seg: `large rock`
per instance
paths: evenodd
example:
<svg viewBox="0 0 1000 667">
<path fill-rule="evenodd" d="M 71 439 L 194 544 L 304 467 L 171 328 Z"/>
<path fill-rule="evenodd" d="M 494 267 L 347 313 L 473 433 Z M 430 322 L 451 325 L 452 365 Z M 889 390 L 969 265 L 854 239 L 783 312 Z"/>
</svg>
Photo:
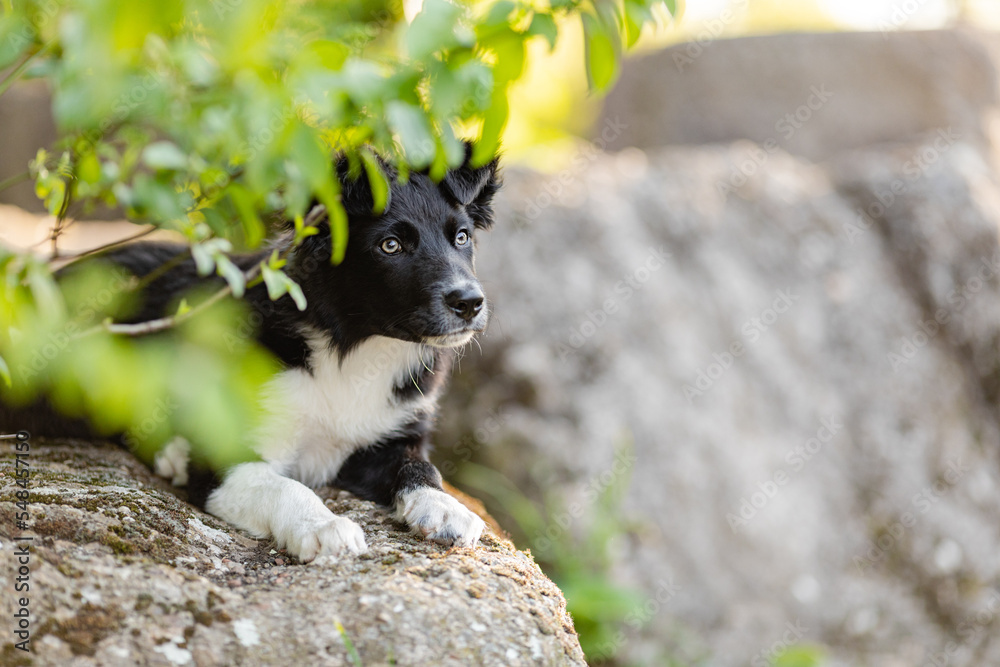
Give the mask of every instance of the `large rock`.
<svg viewBox="0 0 1000 667">
<path fill-rule="evenodd" d="M 970 31 L 789 34 L 720 40 L 706 39 L 679 45 L 626 62 L 620 81 L 609 96 L 597 131 L 610 148 L 691 145 L 749 139 L 761 144 L 771 141 L 785 151 L 818 160 L 842 151 L 888 141 L 909 140 L 927 131 L 950 126 L 970 140 L 984 144 L 997 117 L 998 73 L 996 51 L 1000 44 L 994 35 Z"/>
<path fill-rule="evenodd" d="M 0 662 L 5 665 L 296 665 L 584 665 L 584 660 L 562 596 L 527 554 L 515 550 L 509 541 L 489 531 L 476 549 L 446 549 L 413 537 L 374 504 L 327 492 L 330 508 L 363 526 L 370 549 L 365 556 L 322 565 L 303 565 L 180 501 L 130 455 L 117 448 L 69 442 L 35 443 L 30 451 L 30 532 L 15 531 L 15 485 L 11 474 L 0 481 L 0 603 L 5 620 Z M 14 614 L 21 596 L 29 598 L 31 653 L 14 649 Z M 29 592 L 15 593 L 14 586 L 19 567 L 14 549 L 29 544 Z M 12 447 L 5 441 L 0 461 L 6 470 L 14 470 Z M 14 535 L 34 536 L 32 542 L 12 542 Z"/>
<path fill-rule="evenodd" d="M 572 169 L 550 177 L 509 169 L 495 231 L 481 241 L 480 271 L 496 309 L 492 327 L 478 349 L 465 356 L 441 437 L 445 455 L 466 459 L 469 451 L 543 497 L 563 490 L 578 509 L 550 517 L 553 531 L 529 536 L 541 558 L 547 539 L 585 528 L 596 507 L 593 492 L 631 475 L 624 508 L 637 527 L 624 524 L 614 571 L 617 580 L 645 589 L 650 597 L 632 616 L 650 624 L 607 647 L 632 660 L 703 659 L 716 666 L 763 664 L 766 656 L 788 644 L 820 643 L 837 664 L 914 665 L 946 652 L 949 665 L 1000 664 L 998 624 L 1000 569 L 1000 427 L 1000 246 L 1000 187 L 978 144 L 933 132 L 913 143 L 847 154 L 825 167 L 751 144 L 598 155 L 586 147 Z M 754 170 L 744 169 L 751 155 L 760 158 Z"/>
</svg>

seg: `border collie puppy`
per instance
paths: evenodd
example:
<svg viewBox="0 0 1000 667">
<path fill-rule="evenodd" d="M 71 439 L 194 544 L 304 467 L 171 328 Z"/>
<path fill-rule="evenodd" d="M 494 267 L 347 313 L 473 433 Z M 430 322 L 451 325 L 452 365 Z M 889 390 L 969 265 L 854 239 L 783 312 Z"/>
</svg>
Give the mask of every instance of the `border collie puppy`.
<svg viewBox="0 0 1000 667">
<path fill-rule="evenodd" d="M 404 184 L 389 172 L 390 192 L 385 212 L 373 214 L 373 198 L 364 175 L 352 181 L 341 164 L 342 198 L 350 222 L 346 258 L 338 265 L 330 264 L 331 240 L 328 222 L 289 254 L 286 272 L 301 285 L 309 306 L 300 313 L 287 295 L 272 303 L 262 284 L 248 290 L 245 299 L 263 322 L 256 336 L 284 365 L 270 382 L 263 400 L 267 419 L 254 444 L 262 461 L 236 465 L 219 480 L 205 470 L 188 469 L 188 444 L 176 439 L 156 456 L 155 471 L 179 484 L 188 482 L 190 500 L 218 517 L 261 538 L 270 537 L 305 563 L 321 556 L 362 553 L 367 548 L 361 528 L 349 519 L 334 515 L 310 488 L 329 484 L 395 509 L 396 517 L 428 539 L 445 545 L 474 546 L 485 528 L 482 520 L 442 489 L 442 477 L 428 459 L 436 402 L 447 379 L 455 351 L 485 329 L 488 315 L 485 298 L 474 268 L 474 234 L 493 225 L 492 199 L 499 186 L 496 161 L 475 169 L 467 161 L 436 184 L 426 175 L 414 172 Z M 147 285 L 141 310 L 128 320 L 142 321 L 162 316 L 183 292 L 201 281 L 190 258 Z M 141 278 L 184 251 L 180 245 L 137 242 L 103 256 Z M 266 256 L 269 250 L 232 258 L 244 271 Z"/>
</svg>

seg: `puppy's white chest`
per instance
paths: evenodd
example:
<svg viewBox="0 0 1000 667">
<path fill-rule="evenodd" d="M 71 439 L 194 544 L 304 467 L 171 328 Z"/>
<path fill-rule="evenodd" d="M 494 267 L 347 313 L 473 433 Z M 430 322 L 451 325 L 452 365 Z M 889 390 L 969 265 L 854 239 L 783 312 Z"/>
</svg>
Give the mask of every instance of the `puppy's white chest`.
<svg viewBox="0 0 1000 667">
<path fill-rule="evenodd" d="M 428 363 L 422 345 L 376 336 L 364 342 L 342 361 L 321 340 L 313 341 L 312 372 L 302 369 L 287 370 L 278 375 L 268 387 L 266 402 L 269 417 L 259 439 L 258 451 L 266 459 L 279 464 L 294 478 L 313 486 L 329 482 L 336 474 L 344 460 L 357 449 L 382 440 L 410 422 L 420 413 L 432 409 L 432 398 L 418 396 L 416 400 L 402 401 L 397 399 L 394 388 L 407 381 Z"/>
</svg>

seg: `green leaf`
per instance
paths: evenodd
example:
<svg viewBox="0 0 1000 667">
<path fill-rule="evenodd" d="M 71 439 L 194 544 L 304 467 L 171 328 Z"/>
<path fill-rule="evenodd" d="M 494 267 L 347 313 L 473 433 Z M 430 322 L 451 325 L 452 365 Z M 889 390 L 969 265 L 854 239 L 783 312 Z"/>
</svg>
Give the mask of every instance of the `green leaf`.
<svg viewBox="0 0 1000 667">
<path fill-rule="evenodd" d="M 141 215 L 146 216 L 158 221 L 180 220 L 186 217 L 186 209 L 191 203 L 190 193 L 184 192 L 179 192 L 172 184 L 160 181 L 145 173 L 140 173 L 134 179 L 131 193 L 132 197 L 131 205 L 139 210 Z"/>
<path fill-rule="evenodd" d="M 12 381 L 10 371 L 8 366 L 2 356 L 0 356 L 0 377 L 8 387 L 12 387 Z"/>
<path fill-rule="evenodd" d="M 315 131 L 302 123 L 298 123 L 293 132 L 290 147 L 291 156 L 302 171 L 307 181 L 314 190 L 320 190 L 327 186 L 332 177 L 332 163 L 330 155 L 321 144 L 316 135 Z"/>
<path fill-rule="evenodd" d="M 241 299 L 245 290 L 245 277 L 242 271 L 226 256 L 220 253 L 215 256 L 216 267 L 217 273 L 225 279 L 229 285 L 234 296 Z"/>
<path fill-rule="evenodd" d="M 639 1 L 630 1 L 625 3 L 624 25 L 626 37 L 626 47 L 631 48 L 640 38 L 643 26 L 648 22 L 652 21 L 653 17 L 651 13 L 641 0 Z"/>
<path fill-rule="evenodd" d="M 552 15 L 550 14 L 535 12 L 529 28 L 529 33 L 534 36 L 539 35 L 543 36 L 548 42 L 550 52 L 555 48 L 558 36 L 558 28 Z"/>
<path fill-rule="evenodd" d="M 293 245 L 298 245 L 301 241 L 310 236 L 318 234 L 319 230 L 314 226 L 305 226 L 303 216 L 300 214 L 294 217 L 295 234 L 293 241 Z M 272 267 L 276 269 L 280 267 Z"/>
<path fill-rule="evenodd" d="M 288 291 L 299 311 L 304 311 L 307 305 L 307 300 L 300 286 L 293 280 L 283 273 L 282 275 L 284 275 Z"/>
<path fill-rule="evenodd" d="M 332 264 L 338 264 L 343 261 L 346 251 L 348 228 L 348 223 L 347 214 L 338 198 L 324 203 L 327 209 L 328 219 L 332 237 L 331 260 Z"/>
<path fill-rule="evenodd" d="M 426 60 L 434 53 L 460 44 L 463 40 L 457 24 L 462 12 L 459 7 L 446 0 L 424 0 L 421 10 L 407 30 L 405 37 L 408 55 L 415 60 Z"/>
<path fill-rule="evenodd" d="M 287 261 L 281 257 L 277 248 L 275 248 L 272 252 L 268 259 L 267 266 L 275 270 L 281 270 L 287 263 Z"/>
<path fill-rule="evenodd" d="M 4 70 L 18 59 L 23 57 L 24 50 L 33 44 L 37 35 L 26 15 L 21 11 L 9 14 L 5 11 L 0 22 L 0 70 Z"/>
<path fill-rule="evenodd" d="M 524 70 L 526 53 L 525 48 L 524 36 L 508 29 L 490 42 L 490 47 L 495 51 L 497 60 L 493 70 L 495 85 L 502 88 L 521 76 Z"/>
<path fill-rule="evenodd" d="M 305 296 L 298 284 L 283 272 L 279 270 L 275 270 L 266 265 L 262 265 L 262 274 L 268 293 L 270 299 L 274 301 L 287 293 L 293 300 L 300 311 L 304 311 L 307 305 Z"/>
<path fill-rule="evenodd" d="M 214 258 L 209 250 L 201 244 L 195 244 L 191 246 L 191 251 L 196 267 L 197 273 L 201 276 L 207 275 L 213 271 L 215 266 Z"/>
<path fill-rule="evenodd" d="M 380 213 L 384 212 L 388 201 L 389 189 L 389 185 L 385 175 L 375 156 L 368 150 L 362 149 L 361 156 L 373 195 L 374 205 L 373 212 Z"/>
<path fill-rule="evenodd" d="M 27 281 L 38 311 L 47 321 L 54 322 L 60 320 L 65 316 L 65 306 L 62 294 L 55 282 L 54 278 L 47 266 L 33 261 L 27 267 Z"/>
<path fill-rule="evenodd" d="M 142 155 L 142 159 L 145 164 L 151 168 L 159 170 L 180 170 L 185 169 L 188 165 L 188 159 L 186 154 L 172 142 L 166 141 L 159 141 L 151 144 L 144 149 Z"/>
<path fill-rule="evenodd" d="M 391 101 L 387 106 L 387 118 L 390 128 L 397 134 L 407 161 L 413 168 L 420 169 L 429 165 L 435 156 L 436 143 L 429 122 L 423 110 L 414 105 L 399 101 Z"/>
<path fill-rule="evenodd" d="M 619 55 L 616 46 L 617 32 L 613 38 L 610 30 L 602 23 L 589 14 L 582 15 L 585 38 L 588 80 L 591 88 L 596 91 L 604 93 L 617 78 L 619 65 Z"/>
<path fill-rule="evenodd" d="M 807 644 L 790 646 L 781 651 L 778 655 L 772 658 L 772 663 L 773 667 L 818 667 L 824 663 L 825 652 L 821 646 Z"/>
<path fill-rule="evenodd" d="M 235 183 L 228 188 L 228 192 L 240 216 L 247 246 L 253 248 L 259 246 L 265 236 L 265 228 L 258 214 L 251 195 L 245 188 Z"/>
<path fill-rule="evenodd" d="M 339 620 L 335 620 L 334 623 L 337 630 L 341 637 L 347 651 L 350 662 L 356 667 L 362 667 L 362 661 L 360 656 L 349 636 L 347 634 L 345 629 Z"/>
<path fill-rule="evenodd" d="M 198 273 L 203 276 L 207 275 L 215 269 L 217 257 L 224 256 L 223 253 L 227 253 L 232 251 L 232 245 L 227 239 L 217 238 L 213 238 L 197 244 L 193 244 L 190 249 L 195 262 Z"/>
<path fill-rule="evenodd" d="M 509 107 L 505 94 L 494 95 L 494 102 L 490 109 L 486 112 L 480 139 L 474 146 L 472 160 L 473 165 L 483 165 L 493 159 L 499 147 L 501 137 L 509 115 Z"/>
<path fill-rule="evenodd" d="M 184 315 L 191 311 L 191 308 L 186 299 L 182 298 L 180 303 L 175 314 L 175 316 L 179 317 Z"/>
<path fill-rule="evenodd" d="M 517 5 L 510 0 L 501 0 L 491 6 L 486 18 L 487 25 L 500 25 L 507 26 L 511 13 L 516 9 Z"/>
<path fill-rule="evenodd" d="M 284 274 L 281 272 L 273 269 L 266 265 L 261 266 L 261 274 L 267 289 L 268 295 L 271 300 L 275 301 L 287 292 L 287 284 L 281 278 Z"/>
<path fill-rule="evenodd" d="M 325 68 L 331 70 L 339 70 L 344 64 L 350 54 L 350 49 L 344 44 L 339 42 L 328 40 L 314 40 L 308 44 L 307 50 L 316 56 L 321 65 Z"/>
<path fill-rule="evenodd" d="M 76 173 L 80 180 L 85 183 L 92 184 L 98 183 L 101 178 L 101 163 L 94 152 L 88 152 L 80 157 L 76 165 Z"/>
</svg>

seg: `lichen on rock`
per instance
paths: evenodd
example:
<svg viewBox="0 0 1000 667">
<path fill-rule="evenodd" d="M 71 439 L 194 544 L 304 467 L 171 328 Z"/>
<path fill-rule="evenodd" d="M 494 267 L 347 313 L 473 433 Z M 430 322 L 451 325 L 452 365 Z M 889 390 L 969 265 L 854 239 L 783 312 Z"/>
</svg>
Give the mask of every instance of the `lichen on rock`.
<svg viewBox="0 0 1000 667">
<path fill-rule="evenodd" d="M 15 478 L 6 475 L 0 482 L 0 595 L 8 620 L 22 595 L 30 599 L 31 653 L 16 650 L 10 621 L 0 651 L 0 663 L 43 665 L 356 665 L 584 665 L 584 659 L 562 594 L 531 559 L 492 528 L 475 549 L 446 548 L 415 537 L 377 505 L 329 488 L 319 492 L 333 511 L 353 520 L 363 527 L 370 550 L 364 556 L 304 566 L 266 540 L 256 540 L 187 504 L 122 448 L 77 441 L 32 442 L 29 532 L 15 530 Z M 30 535 L 30 591 L 15 593 L 17 569 L 14 536 Z M 13 453 L 6 447 L 0 456 L 4 466 L 13 466 Z"/>
</svg>

